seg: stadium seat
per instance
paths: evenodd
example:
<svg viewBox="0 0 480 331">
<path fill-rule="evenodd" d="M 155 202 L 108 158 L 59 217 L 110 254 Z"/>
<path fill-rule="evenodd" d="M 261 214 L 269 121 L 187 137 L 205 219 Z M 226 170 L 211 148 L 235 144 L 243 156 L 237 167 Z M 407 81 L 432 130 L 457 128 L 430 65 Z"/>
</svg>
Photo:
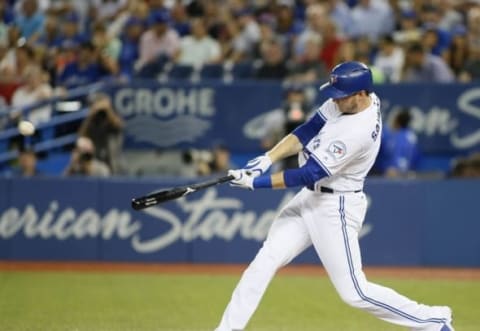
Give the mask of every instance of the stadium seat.
<svg viewBox="0 0 480 331">
<path fill-rule="evenodd" d="M 223 78 L 224 73 L 223 69 L 223 65 L 219 64 L 207 64 L 202 67 L 200 71 L 200 75 L 201 79 L 219 79 Z"/>
<path fill-rule="evenodd" d="M 254 78 L 255 74 L 255 68 L 252 62 L 242 62 L 240 63 L 234 64 L 231 70 L 232 75 L 234 80 L 237 79 L 247 79 Z"/>
<path fill-rule="evenodd" d="M 186 80 L 190 79 L 194 70 L 193 66 L 187 65 L 183 65 L 175 64 L 168 73 L 168 77 L 169 79 Z"/>
<path fill-rule="evenodd" d="M 149 63 L 143 66 L 135 75 L 135 77 L 139 78 L 150 79 L 155 79 L 158 75 L 162 73 L 166 65 L 169 61 L 168 57 L 164 56 L 159 56 L 156 60 Z"/>
</svg>

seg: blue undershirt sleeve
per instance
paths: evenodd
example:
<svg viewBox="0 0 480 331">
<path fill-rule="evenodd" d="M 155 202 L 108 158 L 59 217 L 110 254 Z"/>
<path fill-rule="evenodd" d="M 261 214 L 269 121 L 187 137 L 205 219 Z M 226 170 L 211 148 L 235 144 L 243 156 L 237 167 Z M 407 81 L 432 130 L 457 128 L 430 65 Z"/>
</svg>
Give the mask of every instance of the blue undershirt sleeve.
<svg viewBox="0 0 480 331">
<path fill-rule="evenodd" d="M 324 125 L 326 121 L 324 117 L 318 112 L 313 116 L 306 122 L 302 124 L 293 130 L 292 134 L 293 134 L 299 139 L 303 146 L 306 146 L 311 139 L 317 135 Z"/>
<path fill-rule="evenodd" d="M 283 172 L 284 176 L 284 182 L 286 187 L 308 186 L 312 185 L 317 181 L 324 177 L 327 177 L 328 175 L 325 171 L 314 159 L 310 158 L 304 166 L 294 169 L 288 169 Z M 264 175 L 255 178 L 253 182 L 253 188 L 272 188 L 271 175 Z"/>
</svg>

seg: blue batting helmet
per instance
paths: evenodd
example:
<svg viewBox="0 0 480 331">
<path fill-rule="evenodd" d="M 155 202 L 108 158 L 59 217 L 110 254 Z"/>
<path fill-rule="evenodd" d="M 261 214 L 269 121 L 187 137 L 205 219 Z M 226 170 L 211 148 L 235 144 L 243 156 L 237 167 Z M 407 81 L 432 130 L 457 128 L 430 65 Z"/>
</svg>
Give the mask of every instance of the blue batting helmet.
<svg viewBox="0 0 480 331">
<path fill-rule="evenodd" d="M 320 87 L 320 91 L 329 98 L 337 99 L 349 96 L 363 90 L 370 92 L 373 84 L 372 73 L 370 69 L 363 63 L 354 61 L 347 61 L 339 64 L 332 69 L 329 82 L 325 83 Z"/>
</svg>

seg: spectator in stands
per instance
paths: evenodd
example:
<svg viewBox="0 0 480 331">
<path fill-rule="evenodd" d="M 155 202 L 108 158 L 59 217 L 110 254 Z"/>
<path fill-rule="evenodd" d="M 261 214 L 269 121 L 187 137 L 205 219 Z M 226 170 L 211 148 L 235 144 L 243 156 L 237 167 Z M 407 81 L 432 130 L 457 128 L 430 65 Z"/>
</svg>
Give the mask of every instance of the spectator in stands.
<svg viewBox="0 0 480 331">
<path fill-rule="evenodd" d="M 38 39 L 35 45 L 37 45 L 51 49 L 60 45 L 60 26 L 58 17 L 55 15 L 46 15 L 44 26 Z"/>
<path fill-rule="evenodd" d="M 463 15 L 457 8 L 460 1 L 445 0 L 441 1 L 438 1 L 437 4 L 440 18 L 438 22 L 438 26 L 444 30 L 449 31 L 454 31 L 455 27 L 463 23 Z"/>
<path fill-rule="evenodd" d="M 176 31 L 168 26 L 170 19 L 167 11 L 155 11 L 151 16 L 149 20 L 150 24 L 150 28 L 142 34 L 140 41 L 139 56 L 138 67 L 141 69 L 148 64 L 155 64 L 156 61 L 163 61 L 166 59 L 174 58 L 180 49 L 180 39 Z"/>
<path fill-rule="evenodd" d="M 104 177 L 109 177 L 111 173 L 107 164 L 95 157 L 95 146 L 90 138 L 86 137 L 79 137 L 76 142 L 76 144 L 71 154 L 71 158 L 69 163 L 64 171 L 64 176 L 81 176 Z"/>
<path fill-rule="evenodd" d="M 373 83 L 376 84 L 381 84 L 385 83 L 385 76 L 382 70 L 379 69 L 376 65 L 371 63 L 371 57 L 369 52 L 357 50 L 354 55 L 354 60 L 365 64 L 369 67 L 372 73 Z"/>
<path fill-rule="evenodd" d="M 373 63 L 376 67 L 382 71 L 384 75 L 387 82 L 397 83 L 401 80 L 403 67 L 405 62 L 405 54 L 403 48 L 397 45 L 394 41 L 392 36 L 386 36 L 379 42 L 379 50 L 375 56 Z"/>
<path fill-rule="evenodd" d="M 286 60 L 283 49 L 279 41 L 275 40 L 270 40 L 272 41 L 267 41 L 262 44 L 260 49 L 261 49 L 262 62 L 260 66 L 256 72 L 256 79 L 275 80 L 282 80 L 287 77 L 288 72 L 286 64 Z"/>
<path fill-rule="evenodd" d="M 90 2 L 94 11 L 94 16 L 95 20 L 99 21 L 103 21 L 105 22 L 113 20 L 118 14 L 128 6 L 128 0 L 110 0 L 106 1 L 102 0 L 91 0 Z"/>
<path fill-rule="evenodd" d="M 338 63 L 339 51 L 342 44 L 343 40 L 339 35 L 335 23 L 328 18 L 325 23 L 324 28 L 322 34 L 323 39 L 321 44 L 323 45 L 320 56 L 320 60 L 324 62 L 328 70 L 330 70 Z"/>
<path fill-rule="evenodd" d="M 313 107 L 310 101 L 308 100 L 304 86 L 300 84 L 291 83 L 285 86 L 284 94 L 284 98 L 279 108 L 271 111 L 266 114 L 264 126 L 259 134 L 261 138 L 261 147 L 266 150 L 272 148 L 282 137 L 291 132 L 299 125 L 304 122 L 306 118 L 312 114 Z M 297 159 L 297 155 L 284 160 L 277 165 L 279 170 L 298 166 Z"/>
<path fill-rule="evenodd" d="M 315 38 L 322 42 L 322 36 L 326 22 L 327 15 L 325 6 L 323 4 L 315 3 L 308 6 L 306 10 L 306 23 L 303 30 L 297 37 L 294 43 L 293 50 L 293 59 L 296 60 L 303 57 L 305 53 L 307 41 L 312 40 L 312 38 Z"/>
<path fill-rule="evenodd" d="M 452 33 L 452 41 L 449 47 L 445 53 L 445 58 L 447 63 L 453 71 L 456 76 L 458 77 L 468 60 L 469 60 L 470 54 L 467 36 L 467 31 L 465 26 L 461 25 L 453 28 Z"/>
<path fill-rule="evenodd" d="M 126 23 L 124 28 L 124 32 L 121 36 L 121 48 L 118 60 L 119 62 L 121 75 L 131 78 L 135 71 L 135 64 L 139 57 L 139 44 L 141 35 L 144 29 L 144 23 L 139 19 L 135 17 L 130 17 Z"/>
<path fill-rule="evenodd" d="M 180 1 L 176 1 L 171 10 L 172 27 L 176 30 L 180 37 L 187 36 L 190 32 L 191 24 L 184 4 Z M 218 5 L 214 2 L 206 2 L 206 5 L 210 5 L 210 8 L 216 9 Z"/>
<path fill-rule="evenodd" d="M 34 150 L 30 147 L 22 147 L 19 151 L 18 162 L 18 166 L 14 167 L 12 173 L 13 176 L 29 177 L 40 176 L 41 174 L 37 168 L 37 156 Z"/>
<path fill-rule="evenodd" d="M 463 66 L 459 73 L 459 81 L 465 82 L 480 81 L 480 49 L 475 50 L 471 50 L 469 53 L 469 57 Z"/>
<path fill-rule="evenodd" d="M 422 42 L 425 48 L 426 48 L 433 54 L 439 56 L 443 56 L 446 49 L 449 47 L 451 38 L 449 31 L 444 29 L 440 25 L 441 17 L 441 13 L 439 9 L 436 5 L 428 4 L 423 4 L 421 8 L 420 14 L 424 32 L 422 35 Z"/>
<path fill-rule="evenodd" d="M 295 1 L 289 0 L 282 0 L 277 2 L 277 7 L 275 11 L 276 23 L 276 32 L 280 39 L 283 45 L 286 52 L 286 56 L 290 57 L 290 52 L 293 46 L 294 41 L 303 29 L 304 25 L 302 21 L 295 17 Z"/>
<path fill-rule="evenodd" d="M 45 73 L 38 65 L 32 65 L 27 67 L 22 78 L 24 83 L 25 84 L 16 89 L 12 97 L 12 106 L 25 106 L 33 104 L 52 97 L 53 95 L 53 88 L 46 82 Z M 47 105 L 31 110 L 28 114 L 27 119 L 35 125 L 46 122 L 51 118 L 51 105 Z"/>
<path fill-rule="evenodd" d="M 72 62 L 68 63 L 60 73 L 57 80 L 57 84 L 67 88 L 72 88 L 97 82 L 102 77 L 106 74 L 99 62 L 96 56 L 96 51 L 94 45 L 90 42 L 83 42 L 79 47 L 77 57 Z"/>
<path fill-rule="evenodd" d="M 28 67 L 35 64 L 35 56 L 34 49 L 27 45 L 23 44 L 23 45 L 16 47 L 11 48 L 0 62 L 0 69 L 1 79 L 4 81 L 17 81 L 23 76 L 26 69 Z"/>
<path fill-rule="evenodd" d="M 91 138 L 95 147 L 95 157 L 108 165 L 114 175 L 122 172 L 121 150 L 123 142 L 123 131 L 124 123 L 121 117 L 113 109 L 110 97 L 107 94 L 99 93 L 92 96 L 89 107 L 89 112 L 79 129 L 79 136 Z"/>
<path fill-rule="evenodd" d="M 117 16 L 112 22 L 108 24 L 107 30 L 107 34 L 112 37 L 121 38 L 124 32 L 127 27 L 127 23 L 132 19 L 138 20 L 138 21 L 143 23 L 145 28 L 151 10 L 149 6 L 146 1 L 142 0 L 130 0 L 126 9 L 122 11 Z"/>
<path fill-rule="evenodd" d="M 433 83 L 431 82 L 442 83 L 452 82 L 456 79 L 452 71 L 441 57 L 427 53 L 421 43 L 413 43 L 408 49 L 406 59 L 406 64 L 404 70 L 403 81 L 408 82 L 424 82 Z"/>
<path fill-rule="evenodd" d="M 64 16 L 61 17 L 60 20 L 61 33 L 58 39 L 56 47 L 77 47 L 84 42 L 85 42 L 89 39 L 81 32 L 79 25 L 80 19 L 77 13 L 73 12 L 69 12 Z"/>
<path fill-rule="evenodd" d="M 234 35 L 233 44 L 233 54 L 231 58 L 234 62 L 238 62 L 248 60 L 252 60 L 254 55 L 255 45 L 259 42 L 260 38 L 260 28 L 258 23 L 254 18 L 252 10 L 247 8 L 243 8 L 234 13 L 238 24 L 238 33 Z"/>
<path fill-rule="evenodd" d="M 394 28 L 394 17 L 392 9 L 388 1 L 362 0 L 358 0 L 357 4 L 352 10 L 352 24 L 351 35 L 352 37 L 367 36 L 372 42 L 376 42 L 383 36 L 392 33 Z"/>
<path fill-rule="evenodd" d="M 212 161 L 209 163 L 210 175 L 217 174 L 223 174 L 227 173 L 229 169 L 234 169 L 235 167 L 231 162 L 231 155 L 230 151 L 226 145 L 222 144 L 218 144 L 213 147 L 212 153 Z"/>
<path fill-rule="evenodd" d="M 469 10 L 467 14 L 468 37 L 469 43 L 469 48 L 476 52 L 480 51 L 480 5 L 476 5 Z"/>
<path fill-rule="evenodd" d="M 219 175 L 223 175 L 227 173 L 229 169 L 235 168 L 231 162 L 230 155 L 230 151 L 226 145 L 220 144 L 216 144 L 211 151 L 197 151 L 191 152 L 192 162 L 194 162 L 196 167 L 197 175 L 204 176 Z"/>
<path fill-rule="evenodd" d="M 116 37 L 108 35 L 106 25 L 100 22 L 96 22 L 93 27 L 92 40 L 93 45 L 95 46 L 97 55 L 102 66 L 105 71 L 112 75 L 116 75 L 119 71 L 118 61 L 122 45 L 120 39 Z"/>
<path fill-rule="evenodd" d="M 328 76 L 328 72 L 326 69 L 324 64 L 319 60 L 321 47 L 321 39 L 319 35 L 312 35 L 310 39 L 306 41 L 304 54 L 294 62 L 293 66 L 290 68 L 288 80 L 297 83 L 312 83 L 321 80 L 325 80 Z"/>
<path fill-rule="evenodd" d="M 410 9 L 411 10 L 402 10 L 399 20 L 399 27 L 392 35 L 395 42 L 401 46 L 407 45 L 411 43 L 420 42 L 423 31 L 419 28 L 418 17 L 415 11 Z"/>
<path fill-rule="evenodd" d="M 45 17 L 43 13 L 39 10 L 37 0 L 22 0 L 22 6 L 20 15 L 16 18 L 15 23 L 19 28 L 22 36 L 29 42 L 33 42 L 39 37 L 43 27 Z"/>
<path fill-rule="evenodd" d="M 221 51 L 219 43 L 214 39 L 210 37 L 207 33 L 205 22 L 203 18 L 193 18 L 191 25 L 191 34 L 181 38 L 180 49 L 177 62 L 184 65 L 191 65 L 196 67 L 200 67 L 205 64 L 219 63 L 221 59 Z"/>
<path fill-rule="evenodd" d="M 7 2 L 5 1 L 0 1 L 0 45 L 7 45 L 8 43 L 8 31 L 9 27 L 14 20 L 14 16 Z"/>
<path fill-rule="evenodd" d="M 353 34 L 352 27 L 353 29 L 352 21 L 352 17 L 351 10 L 345 2 L 341 0 L 328 0 L 324 2 L 326 7 L 328 15 L 338 28 L 339 34 L 347 37 Z"/>
<path fill-rule="evenodd" d="M 452 177 L 469 178 L 480 178 L 480 153 L 477 152 L 469 156 L 464 157 L 454 160 L 450 174 Z"/>
<path fill-rule="evenodd" d="M 424 31 L 422 35 L 422 44 L 425 49 L 432 54 L 445 58 L 445 54 L 447 50 L 450 45 L 450 35 L 448 32 L 441 30 L 435 26 L 431 25 L 424 26 Z"/>
<path fill-rule="evenodd" d="M 390 134 L 391 142 L 389 142 L 392 149 L 391 161 L 386 174 L 387 176 L 394 177 L 408 174 L 416 169 L 418 165 L 420 155 L 416 133 L 410 128 L 411 116 L 409 110 L 403 109 L 397 113 L 393 121 Z"/>
</svg>

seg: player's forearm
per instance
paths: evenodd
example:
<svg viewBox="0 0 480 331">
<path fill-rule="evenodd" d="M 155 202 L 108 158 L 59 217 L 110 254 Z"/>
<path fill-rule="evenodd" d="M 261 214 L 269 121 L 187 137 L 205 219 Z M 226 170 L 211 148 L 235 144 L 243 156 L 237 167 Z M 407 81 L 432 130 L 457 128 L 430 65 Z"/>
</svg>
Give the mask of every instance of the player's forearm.
<svg viewBox="0 0 480 331">
<path fill-rule="evenodd" d="M 273 163 L 283 159 L 289 156 L 296 154 L 301 151 L 303 147 L 300 141 L 294 134 L 289 134 L 286 136 L 271 149 L 266 153 L 272 162 Z"/>
<path fill-rule="evenodd" d="M 254 189 L 259 188 L 266 188 L 281 189 L 289 187 L 307 186 L 312 185 L 317 181 L 328 176 L 324 169 L 317 164 L 316 161 L 309 159 L 305 165 L 299 168 L 289 169 L 270 175 L 264 175 L 254 178 L 252 185 Z"/>
</svg>

